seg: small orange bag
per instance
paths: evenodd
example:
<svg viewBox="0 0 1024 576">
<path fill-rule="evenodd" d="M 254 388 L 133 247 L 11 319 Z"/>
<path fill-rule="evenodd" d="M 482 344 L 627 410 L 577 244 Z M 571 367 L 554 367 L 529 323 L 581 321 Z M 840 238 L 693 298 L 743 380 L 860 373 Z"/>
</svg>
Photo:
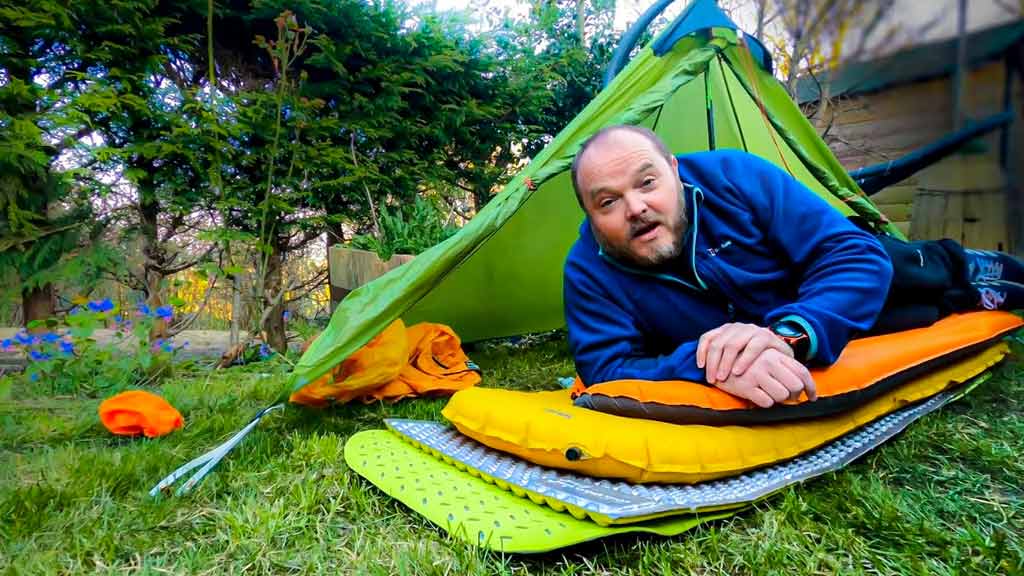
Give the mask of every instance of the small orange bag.
<svg viewBox="0 0 1024 576">
<path fill-rule="evenodd" d="M 184 423 L 182 415 L 164 399 L 154 394 L 139 390 L 120 393 L 102 402 L 98 410 L 100 420 L 109 431 L 117 435 L 135 436 L 141 434 L 151 438 L 162 436 L 182 427 Z"/>
<path fill-rule="evenodd" d="M 371 391 L 364 401 L 379 400 L 397 401 L 403 398 L 428 395 L 449 395 L 459 390 L 473 386 L 481 381 L 479 369 L 470 360 L 461 347 L 461 341 L 450 327 L 435 323 L 419 323 L 407 328 L 406 334 L 409 346 L 408 361 L 395 379 L 380 388 Z"/>
<path fill-rule="evenodd" d="M 479 371 L 462 350 L 460 340 L 451 328 L 440 324 L 420 323 L 407 328 L 401 320 L 395 320 L 386 329 L 328 373 L 293 393 L 290 398 L 291 402 L 318 407 L 360 399 L 365 402 L 380 400 L 396 401 L 406 397 L 433 394 L 448 394 L 478 384 L 481 379 Z"/>
</svg>

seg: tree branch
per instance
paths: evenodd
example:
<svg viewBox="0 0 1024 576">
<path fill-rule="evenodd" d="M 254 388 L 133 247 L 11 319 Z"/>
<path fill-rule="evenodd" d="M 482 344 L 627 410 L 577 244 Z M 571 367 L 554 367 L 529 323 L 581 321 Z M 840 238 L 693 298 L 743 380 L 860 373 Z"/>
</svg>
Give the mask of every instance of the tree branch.
<svg viewBox="0 0 1024 576">
<path fill-rule="evenodd" d="M 381 237 L 381 232 L 376 208 L 369 190 L 364 181 L 363 186 L 370 209 L 372 218 L 373 228 L 372 227 L 373 236 L 379 240 Z M 358 170 L 359 167 L 355 149 L 355 133 L 354 131 L 350 133 L 350 147 L 353 163 Z"/>
<path fill-rule="evenodd" d="M 202 255 L 190 261 L 186 261 L 175 266 L 155 264 L 150 265 L 150 269 L 159 273 L 163 276 L 169 276 L 188 269 L 207 259 L 208 256 L 212 253 L 215 248 L 214 246 L 210 246 Z"/>
<path fill-rule="evenodd" d="M 311 279 L 299 284 L 290 284 L 289 291 L 300 291 L 303 295 L 286 300 L 286 303 L 291 303 L 300 300 L 308 295 L 313 290 L 324 284 L 328 279 L 328 273 L 326 269 L 318 271 Z"/>
<path fill-rule="evenodd" d="M 181 321 L 177 322 L 172 326 L 167 328 L 167 337 L 169 338 L 174 336 L 189 328 L 207 307 L 213 290 L 215 288 L 218 277 L 215 274 L 210 281 L 204 294 L 203 300 L 200 306 L 193 312 L 187 315 Z"/>
</svg>

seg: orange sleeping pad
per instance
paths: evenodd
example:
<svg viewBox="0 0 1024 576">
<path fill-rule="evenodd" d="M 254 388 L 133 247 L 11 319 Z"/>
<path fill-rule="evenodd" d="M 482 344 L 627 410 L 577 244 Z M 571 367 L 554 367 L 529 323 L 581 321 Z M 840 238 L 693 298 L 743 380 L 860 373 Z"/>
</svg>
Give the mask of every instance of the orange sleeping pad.
<svg viewBox="0 0 1024 576">
<path fill-rule="evenodd" d="M 833 366 L 811 370 L 819 398 L 810 403 L 804 394 L 799 399 L 765 409 L 707 384 L 682 381 L 617 380 L 585 387 L 578 378 L 573 388 L 573 399 L 576 406 L 621 416 L 649 419 L 680 424 L 735 425 L 760 424 L 831 415 L 862 405 L 908 381 L 956 362 L 979 351 L 1004 335 L 1024 325 L 1024 319 L 1006 312 L 986 311 L 949 316 L 928 327 L 851 341 Z"/>
</svg>

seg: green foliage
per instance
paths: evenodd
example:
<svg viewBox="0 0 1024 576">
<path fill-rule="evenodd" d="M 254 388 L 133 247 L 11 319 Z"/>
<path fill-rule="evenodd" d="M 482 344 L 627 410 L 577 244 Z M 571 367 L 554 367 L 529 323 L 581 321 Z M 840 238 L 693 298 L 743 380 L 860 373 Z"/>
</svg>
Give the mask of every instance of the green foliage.
<svg viewBox="0 0 1024 576">
<path fill-rule="evenodd" d="M 3 278 L 7 287 L 17 293 L 44 285 L 46 281 L 42 276 L 50 273 L 77 244 L 79 228 L 77 223 L 88 217 L 88 207 L 82 203 L 74 203 L 68 177 L 53 170 L 51 166 L 62 148 L 51 143 L 58 138 L 67 120 L 66 106 L 60 103 L 65 99 L 74 99 L 76 94 L 60 84 L 66 62 L 52 57 L 58 37 L 67 28 L 67 10 L 58 3 L 39 2 L 29 10 L 9 10 L 1 14 L 7 21 L 0 45 L 0 70 L 5 81 L 0 84 L 0 227 L 0 268 L 14 273 Z M 48 82 L 37 81 L 43 74 L 50 78 Z"/>
<path fill-rule="evenodd" d="M 526 140 L 525 155 L 534 156 L 585 107 L 601 89 L 605 69 L 619 43 L 621 33 L 614 28 L 615 3 L 609 0 L 559 0 L 533 3 L 528 17 L 521 21 L 505 20 L 497 31 L 496 46 L 499 59 L 517 68 L 513 74 L 544 87 L 548 97 L 537 98 L 539 107 L 522 121 L 532 124 L 542 137 Z"/>
<path fill-rule="evenodd" d="M 187 35 L 166 35 L 166 27 L 173 18 L 156 15 L 156 0 L 113 0 L 101 3 L 69 3 L 33 0 L 23 9 L 3 8 L 5 28 L 0 41 L 0 73 L 7 81 L 0 84 L 0 125 L 10 129 L 0 130 L 0 242 L 0 267 L 16 272 L 4 278 L 4 288 L 15 293 L 48 288 L 56 282 L 75 277 L 73 269 L 100 264 L 96 258 L 84 264 L 77 261 L 96 255 L 91 249 L 107 222 L 94 216 L 94 208 L 110 190 L 109 175 L 121 171 L 126 182 L 136 185 L 138 196 L 142 201 L 153 196 L 143 181 L 171 182 L 154 169 L 157 165 L 180 167 L 183 162 L 149 161 L 160 154 L 153 135 L 169 133 L 168 93 L 150 74 L 166 62 L 164 55 L 187 44 Z M 103 137 L 103 145 L 90 145 L 82 138 L 90 135 Z"/>
<path fill-rule="evenodd" d="M 367 234 L 356 236 L 351 243 L 353 247 L 376 252 L 381 259 L 386 261 L 396 254 L 418 254 L 443 241 L 458 231 L 455 227 L 445 226 L 442 220 L 444 216 L 432 202 L 418 196 L 411 205 L 405 205 L 390 209 L 386 206 L 380 206 L 378 212 L 380 228 L 380 238 Z"/>
<path fill-rule="evenodd" d="M 481 208 L 523 160 L 565 125 L 596 92 L 603 65 L 616 39 L 609 1 L 536 3 L 525 21 L 510 21 L 492 14 L 484 32 L 466 27 L 467 18 L 391 1 L 368 3 L 361 0 L 229 0 L 215 4 L 150 0 L 69 3 L 31 0 L 24 8 L 0 7 L 5 26 L 0 38 L 0 267 L 8 296 L 30 289 L 61 289 L 105 275 L 157 300 L 165 277 L 203 262 L 216 261 L 218 272 L 256 270 L 252 293 L 245 298 L 265 308 L 286 288 L 278 274 L 290 257 L 328 234 L 341 239 L 351 228 L 364 234 L 359 241 L 381 253 L 418 252 L 450 235 L 427 208 L 463 213 Z M 369 238 L 375 207 L 381 207 L 379 241 Z M 280 335 L 282 323 L 262 327 Z"/>
<path fill-rule="evenodd" d="M 106 396 L 129 388 L 154 385 L 170 374 L 174 356 L 187 342 L 179 346 L 168 340 L 150 341 L 149 334 L 156 320 L 170 318 L 172 311 L 171 307 L 152 310 L 142 304 L 131 317 L 122 316 L 120 309 L 109 300 L 89 302 L 83 307 L 76 307 L 68 316 L 30 322 L 28 328 L 32 333 L 21 331 L 13 338 L 2 342 L 3 351 L 17 350 L 24 353 L 28 361 L 27 369 L 19 376 L 22 385 L 43 390 L 50 394 L 70 394 L 90 396 Z M 94 337 L 96 330 L 114 323 L 113 340 L 100 345 Z"/>
</svg>

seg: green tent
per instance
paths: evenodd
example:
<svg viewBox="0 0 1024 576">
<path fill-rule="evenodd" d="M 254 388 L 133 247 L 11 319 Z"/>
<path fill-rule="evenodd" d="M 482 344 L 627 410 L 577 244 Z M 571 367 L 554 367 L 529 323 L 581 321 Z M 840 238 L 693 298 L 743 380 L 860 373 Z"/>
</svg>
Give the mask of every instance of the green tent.
<svg viewBox="0 0 1024 576">
<path fill-rule="evenodd" d="M 571 186 L 569 168 L 581 142 L 601 128 L 615 123 L 649 126 L 676 154 L 719 148 L 739 148 L 761 156 L 784 168 L 846 215 L 860 215 L 875 226 L 900 236 L 863 194 L 773 76 L 767 51 L 753 38 L 741 32 L 712 0 L 694 0 L 685 11 L 613 78 L 601 93 L 519 174 L 456 235 L 352 293 L 338 306 L 326 330 L 316 339 L 296 365 L 282 399 L 338 365 L 399 317 L 409 324 L 425 321 L 449 324 L 465 342 L 548 330 L 563 327 L 562 266 L 583 218 Z M 191 471 L 197 470 L 176 492 L 180 495 L 191 490 L 271 411 L 284 407 L 277 403 L 257 414 L 250 423 L 226 442 L 174 471 L 149 491 L 155 497 Z"/>
<path fill-rule="evenodd" d="M 788 171 L 846 215 L 858 214 L 878 226 L 899 235 L 863 194 L 771 73 L 768 54 L 756 40 L 740 31 L 711 0 L 696 0 L 654 40 L 643 49 L 556 138 L 456 235 L 374 281 L 355 290 L 338 306 L 327 328 L 300 359 L 289 382 L 293 391 L 329 371 L 398 317 L 410 324 L 426 320 L 450 325 L 465 342 L 547 330 L 563 327 L 562 264 L 584 218 L 572 192 L 569 170 L 574 154 L 583 140 L 606 125 L 633 124 L 649 127 L 662 137 L 675 154 L 719 148 L 743 149 L 772 161 Z"/>
</svg>

